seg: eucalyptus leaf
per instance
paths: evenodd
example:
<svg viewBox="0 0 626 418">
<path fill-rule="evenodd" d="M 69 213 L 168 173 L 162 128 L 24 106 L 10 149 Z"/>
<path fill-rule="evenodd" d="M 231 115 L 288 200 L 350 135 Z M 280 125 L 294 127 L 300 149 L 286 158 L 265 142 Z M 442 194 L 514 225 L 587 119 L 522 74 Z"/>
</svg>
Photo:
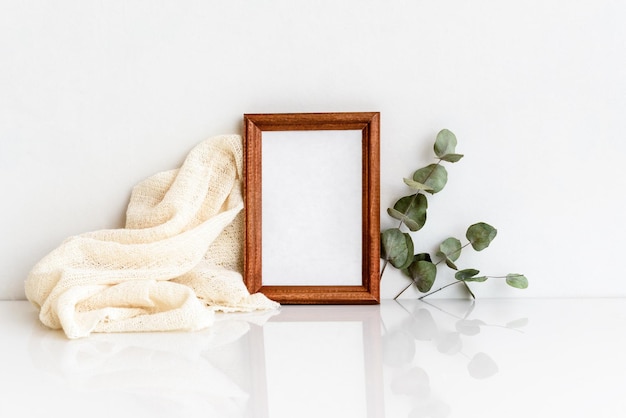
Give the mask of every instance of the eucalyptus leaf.
<svg viewBox="0 0 626 418">
<path fill-rule="evenodd" d="M 457 138 L 452 132 L 447 129 L 442 129 L 437 135 L 434 146 L 434 151 L 437 157 L 441 158 L 446 155 L 455 153 L 457 142 Z"/>
<path fill-rule="evenodd" d="M 415 190 L 427 191 L 431 191 L 432 189 L 433 188 L 426 185 L 413 180 L 409 178 L 404 178 L 403 180 L 405 184 Z"/>
<path fill-rule="evenodd" d="M 506 277 L 506 283 L 511 286 L 520 289 L 526 289 L 528 286 L 528 281 L 526 277 L 524 275 L 520 274 L 508 274 Z"/>
<path fill-rule="evenodd" d="M 437 263 L 433 263 L 429 253 L 413 254 L 414 244 L 411 235 L 404 231 L 403 224 L 412 232 L 419 231 L 426 223 L 428 206 L 427 193 L 433 195 L 441 191 L 447 185 L 448 177 L 445 163 L 455 163 L 464 158 L 464 154 L 456 153 L 457 138 L 449 129 L 442 129 L 436 136 L 433 149 L 437 158 L 436 162 L 416 170 L 410 178 L 403 178 L 404 183 L 411 188 L 413 194 L 402 197 L 391 207 L 387 209 L 388 215 L 399 221 L 398 227 L 381 232 L 381 256 L 385 261 L 380 274 L 381 278 L 387 264 L 391 264 L 411 279 L 395 299 L 415 284 L 420 292 L 427 293 L 419 298 L 427 297 L 444 289 L 453 284 L 461 284 L 471 297 L 476 298 L 470 287 L 469 282 L 486 282 L 490 276 L 479 276 L 479 271 L 475 269 L 467 269 L 459 270 L 456 263 L 465 247 L 471 245 L 475 251 L 481 251 L 490 246 L 497 234 L 497 229 L 483 221 L 472 225 L 467 230 L 465 236 L 469 242 L 462 245 L 459 239 L 452 237 L 448 238 L 439 245 L 436 253 Z M 443 261 L 451 269 L 456 270 L 454 276 L 456 280 L 434 291 L 430 290 L 435 282 L 438 265 Z M 528 287 L 528 280 L 522 274 L 507 274 L 506 283 L 514 288 L 524 289 Z M 464 328 L 466 334 L 471 334 L 475 329 Z"/>
<path fill-rule="evenodd" d="M 451 261 L 456 261 L 460 256 L 462 248 L 461 242 L 457 238 L 451 237 L 445 240 L 440 244 L 439 249 L 437 254 L 441 257 Z"/>
<path fill-rule="evenodd" d="M 392 217 L 398 220 L 403 220 L 405 217 L 404 213 L 392 208 L 388 208 L 387 211 L 388 214 Z"/>
<path fill-rule="evenodd" d="M 419 254 L 415 254 L 413 257 L 413 263 L 415 263 L 419 261 L 424 261 L 431 262 L 432 264 L 432 259 L 429 253 L 419 253 Z M 408 267 L 404 269 L 402 269 L 402 271 L 406 276 L 411 277 L 411 275 L 408 270 Z"/>
<path fill-rule="evenodd" d="M 399 269 L 406 268 L 413 260 L 413 254 L 414 248 L 412 239 L 408 233 L 403 233 L 397 228 L 393 228 L 385 231 L 381 234 L 381 255 L 383 259 L 387 260 L 395 267 Z"/>
<path fill-rule="evenodd" d="M 458 268 L 454 262 L 447 258 L 445 260 L 445 264 L 450 268 L 454 270 L 458 270 Z"/>
<path fill-rule="evenodd" d="M 455 163 L 461 160 L 464 156 L 463 154 L 447 154 L 439 158 L 441 159 L 441 160 L 452 163 Z"/>
<path fill-rule="evenodd" d="M 391 216 L 404 222 L 411 231 L 418 231 L 423 227 L 426 221 L 428 204 L 426 196 L 422 194 L 412 195 L 403 197 L 396 202 L 393 208 L 393 213 L 390 208 L 388 212 Z M 396 217 L 399 213 L 401 217 Z"/>
<path fill-rule="evenodd" d="M 442 190 L 446 186 L 448 174 L 446 169 L 442 165 L 436 164 L 431 164 L 414 172 L 413 177 L 414 181 L 424 184 L 433 190 L 427 190 L 428 193 L 435 194 Z"/>
<path fill-rule="evenodd" d="M 436 278 L 437 271 L 436 267 L 432 262 L 423 260 L 415 261 L 410 264 L 407 269 L 409 275 L 413 280 L 419 291 L 423 293 L 428 292 L 432 287 Z"/>
<path fill-rule="evenodd" d="M 414 254 L 414 262 L 421 261 L 425 261 L 432 262 L 432 259 L 430 255 L 431 254 L 425 253 Z"/>
<path fill-rule="evenodd" d="M 483 222 L 481 222 L 470 226 L 466 233 L 466 237 L 476 251 L 481 251 L 488 247 L 497 234 L 497 230 L 490 225 Z"/>
<path fill-rule="evenodd" d="M 397 210 L 392 208 L 388 208 L 387 211 L 390 216 L 403 222 L 404 222 L 411 231 L 416 231 L 420 229 L 422 225 L 419 224 L 413 220 L 409 218 L 403 213 Z"/>
<path fill-rule="evenodd" d="M 460 281 L 465 281 L 479 274 L 479 271 L 475 269 L 465 269 L 458 271 L 455 275 L 455 279 L 459 280 Z"/>
<path fill-rule="evenodd" d="M 403 221 L 408 228 L 412 231 L 416 231 L 422 228 L 423 224 L 424 223 L 421 224 L 407 217 L 405 217 Z"/>
<path fill-rule="evenodd" d="M 478 276 L 474 277 L 467 278 L 463 281 L 470 282 L 484 282 L 489 278 L 486 276 Z"/>
</svg>

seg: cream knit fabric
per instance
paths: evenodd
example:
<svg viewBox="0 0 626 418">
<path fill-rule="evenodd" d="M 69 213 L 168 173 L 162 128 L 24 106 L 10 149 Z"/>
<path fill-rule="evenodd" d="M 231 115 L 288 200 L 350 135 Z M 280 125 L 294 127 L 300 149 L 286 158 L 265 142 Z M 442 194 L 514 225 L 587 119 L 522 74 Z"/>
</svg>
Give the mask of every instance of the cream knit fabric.
<svg viewBox="0 0 626 418">
<path fill-rule="evenodd" d="M 25 283 L 26 296 L 40 311 L 39 317 L 43 324 L 54 329 L 62 328 L 69 338 L 79 338 L 94 332 L 196 330 L 211 326 L 215 311 L 244 311 L 276 309 L 279 305 L 260 294 L 249 295 L 241 277 L 243 232 L 242 211 L 242 143 L 239 135 L 225 135 L 206 140 L 191 150 L 180 169 L 159 173 L 138 184 L 133 190 L 128 207 L 125 228 L 91 232 L 69 238 L 34 266 Z"/>
</svg>

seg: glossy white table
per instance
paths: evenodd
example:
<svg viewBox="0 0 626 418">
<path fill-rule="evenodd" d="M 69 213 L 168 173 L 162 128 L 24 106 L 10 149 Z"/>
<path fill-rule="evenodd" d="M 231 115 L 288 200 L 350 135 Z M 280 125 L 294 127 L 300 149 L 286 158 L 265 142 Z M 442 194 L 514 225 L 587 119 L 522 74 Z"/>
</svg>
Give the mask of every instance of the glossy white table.
<svg viewBox="0 0 626 418">
<path fill-rule="evenodd" d="M 480 300 L 476 302 L 432 299 L 426 303 L 413 300 L 385 301 L 379 306 L 285 306 L 273 315 L 223 315 L 211 330 L 191 333 L 99 334 L 80 340 L 68 340 L 61 332 L 48 330 L 38 322 L 35 309 L 26 302 L 0 302 L 1 355 L 0 360 L 0 417 L 340 417 L 626 417 L 626 299 L 544 300 Z"/>
</svg>

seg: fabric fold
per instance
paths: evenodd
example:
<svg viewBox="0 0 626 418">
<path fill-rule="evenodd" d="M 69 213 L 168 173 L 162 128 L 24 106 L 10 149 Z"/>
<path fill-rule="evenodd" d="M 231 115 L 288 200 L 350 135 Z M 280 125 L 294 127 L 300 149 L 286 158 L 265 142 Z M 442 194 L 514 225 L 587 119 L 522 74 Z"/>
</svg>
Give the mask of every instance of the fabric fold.
<svg viewBox="0 0 626 418">
<path fill-rule="evenodd" d="M 276 309 L 279 305 L 260 294 L 250 295 L 242 280 L 243 203 L 242 190 L 242 143 L 239 135 L 222 135 L 202 142 L 192 149 L 179 169 L 159 173 L 143 181 L 133 188 L 126 215 L 125 228 L 89 232 L 69 238 L 35 265 L 25 282 L 26 297 L 40 310 L 39 317 L 43 324 L 54 329 L 62 328 L 69 338 L 85 337 L 92 332 L 125 332 L 191 330 L 206 328 L 212 324 L 215 311 L 247 311 Z"/>
</svg>

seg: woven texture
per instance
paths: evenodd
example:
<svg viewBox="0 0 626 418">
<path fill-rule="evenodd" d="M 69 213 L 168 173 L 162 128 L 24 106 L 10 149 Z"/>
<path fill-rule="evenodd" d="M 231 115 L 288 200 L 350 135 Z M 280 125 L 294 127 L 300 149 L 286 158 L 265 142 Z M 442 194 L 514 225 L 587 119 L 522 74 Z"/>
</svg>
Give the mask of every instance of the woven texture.
<svg viewBox="0 0 626 418">
<path fill-rule="evenodd" d="M 69 238 L 34 266 L 25 283 L 26 297 L 39 309 L 41 322 L 52 329 L 62 328 L 69 338 L 85 337 L 92 332 L 120 332 L 194 330 L 205 328 L 212 324 L 215 311 L 246 311 L 276 309 L 279 305 L 259 293 L 250 295 L 242 281 L 243 203 L 241 187 L 242 179 L 242 143 L 239 135 L 226 135 L 208 139 L 193 148 L 179 169 L 156 174 L 135 186 L 129 202 L 125 228 L 91 232 Z"/>
</svg>

